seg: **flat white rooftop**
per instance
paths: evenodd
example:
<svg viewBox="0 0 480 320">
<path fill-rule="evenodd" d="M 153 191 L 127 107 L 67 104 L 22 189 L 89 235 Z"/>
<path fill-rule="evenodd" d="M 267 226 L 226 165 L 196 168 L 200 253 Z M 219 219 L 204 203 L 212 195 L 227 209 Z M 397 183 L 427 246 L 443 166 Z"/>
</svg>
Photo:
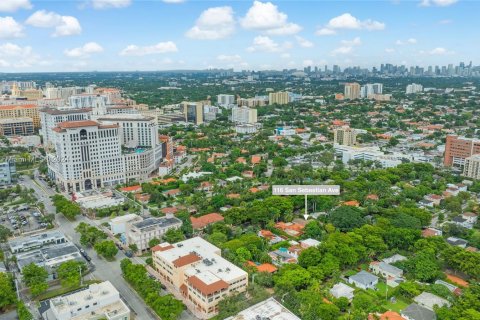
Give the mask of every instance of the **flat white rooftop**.
<svg viewBox="0 0 480 320">
<path fill-rule="evenodd" d="M 266 318 L 270 320 L 302 320 L 287 309 L 281 304 L 273 298 L 268 299 L 240 312 L 240 313 L 235 316 L 228 318 L 224 320 L 249 320 L 264 319 Z"/>
</svg>

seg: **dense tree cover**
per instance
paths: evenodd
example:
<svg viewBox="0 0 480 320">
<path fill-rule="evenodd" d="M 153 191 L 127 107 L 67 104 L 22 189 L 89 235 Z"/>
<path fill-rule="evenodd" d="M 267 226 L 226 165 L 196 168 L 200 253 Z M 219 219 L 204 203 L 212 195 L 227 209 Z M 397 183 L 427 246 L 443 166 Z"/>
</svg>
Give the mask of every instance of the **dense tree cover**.
<svg viewBox="0 0 480 320">
<path fill-rule="evenodd" d="M 56 212 L 58 213 L 62 213 L 66 218 L 70 219 L 74 219 L 76 215 L 80 214 L 81 210 L 80 206 L 76 203 L 67 199 L 63 196 L 59 194 L 57 194 L 51 197 L 54 205 L 56 208 Z"/>
<path fill-rule="evenodd" d="M 463 291 L 463 294 L 456 300 L 451 308 L 443 307 L 437 310 L 437 315 L 439 320 L 476 320 L 480 319 L 480 284 L 476 283 L 471 285 Z"/>
<path fill-rule="evenodd" d="M 37 265 L 33 263 L 29 264 L 22 269 L 22 273 L 23 281 L 30 290 L 31 293 L 34 297 L 44 292 L 48 289 L 48 282 L 47 284 L 48 273 L 46 269 Z"/>
<path fill-rule="evenodd" d="M 181 229 L 168 229 L 163 236 L 163 240 L 170 243 L 174 243 L 179 242 L 185 239 L 184 233 L 183 233 Z"/>
<path fill-rule="evenodd" d="M 5 308 L 14 304 L 16 300 L 16 294 L 13 279 L 11 275 L 3 272 L 0 272 L 0 311 L 3 311 Z"/>
<path fill-rule="evenodd" d="M 174 320 L 178 319 L 184 308 L 184 306 L 182 302 L 176 299 L 170 294 L 162 296 L 159 294 L 161 291 L 161 287 L 159 283 L 149 277 L 147 272 L 144 266 L 138 264 L 134 264 L 128 259 L 123 259 L 121 262 L 121 267 L 124 278 L 128 281 L 144 300 L 154 311 L 161 319 L 168 320 Z"/>
<path fill-rule="evenodd" d="M 32 314 L 31 314 L 29 310 L 25 305 L 23 301 L 19 301 L 17 304 L 17 311 L 18 319 L 21 320 L 33 320 L 34 318 Z"/>
<path fill-rule="evenodd" d="M 118 249 L 113 240 L 104 240 L 99 242 L 95 243 L 94 248 L 97 253 L 98 254 L 102 256 L 106 259 L 108 260 L 112 260 L 118 252 Z"/>
<path fill-rule="evenodd" d="M 0 242 L 6 242 L 8 238 L 9 237 L 13 235 L 12 231 L 8 228 L 2 225 L 0 225 Z"/>
<path fill-rule="evenodd" d="M 88 224 L 84 222 L 82 222 L 75 228 L 75 232 L 80 233 L 80 243 L 85 246 L 93 246 L 98 242 L 102 240 L 107 238 L 107 235 L 102 231 L 94 226 Z"/>
<path fill-rule="evenodd" d="M 62 287 L 76 287 L 80 285 L 81 281 L 81 275 L 86 269 L 85 263 L 74 260 L 70 260 L 61 264 L 57 269 L 57 276 L 61 283 Z"/>
<path fill-rule="evenodd" d="M 329 220 L 335 227 L 341 231 L 349 231 L 353 229 L 361 226 L 366 223 L 366 222 L 362 215 L 362 211 L 356 207 L 346 206 L 341 206 L 329 213 Z"/>
</svg>

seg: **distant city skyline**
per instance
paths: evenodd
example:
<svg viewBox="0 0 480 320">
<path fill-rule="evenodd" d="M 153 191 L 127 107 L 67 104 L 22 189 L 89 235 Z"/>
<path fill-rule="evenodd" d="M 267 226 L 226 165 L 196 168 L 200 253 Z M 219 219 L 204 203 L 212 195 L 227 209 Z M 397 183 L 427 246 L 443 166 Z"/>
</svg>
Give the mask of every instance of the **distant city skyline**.
<svg viewBox="0 0 480 320">
<path fill-rule="evenodd" d="M 121 71 L 149 71 L 220 68 L 233 68 L 237 70 L 277 70 L 338 65 L 343 69 L 350 66 L 365 68 L 380 67 L 380 63 L 420 67 L 457 65 L 461 62 L 480 66 L 480 42 L 474 40 L 480 24 L 476 16 L 480 9 L 480 2 L 456 0 L 384 1 L 353 1 L 349 2 L 321 1 L 229 1 L 159 0 L 146 1 L 134 0 L 98 0 L 66 1 L 2 0 L 0 4 L 0 72 Z"/>
</svg>

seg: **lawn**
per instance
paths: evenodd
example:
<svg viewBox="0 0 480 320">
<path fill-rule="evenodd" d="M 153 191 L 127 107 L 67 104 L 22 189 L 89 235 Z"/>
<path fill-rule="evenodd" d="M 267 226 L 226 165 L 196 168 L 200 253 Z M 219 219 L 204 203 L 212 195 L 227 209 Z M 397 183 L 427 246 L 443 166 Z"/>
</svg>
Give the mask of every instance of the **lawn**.
<svg viewBox="0 0 480 320">
<path fill-rule="evenodd" d="M 396 299 L 395 303 L 392 303 L 389 298 L 387 302 L 385 299 L 386 293 L 390 292 L 393 288 L 389 287 L 383 282 L 379 282 L 377 285 L 378 290 L 377 293 L 379 293 L 382 298 L 382 306 L 386 309 L 394 311 L 399 312 L 408 306 L 410 304 L 398 297 L 395 297 Z M 388 288 L 388 292 L 386 292 L 387 290 Z"/>
</svg>

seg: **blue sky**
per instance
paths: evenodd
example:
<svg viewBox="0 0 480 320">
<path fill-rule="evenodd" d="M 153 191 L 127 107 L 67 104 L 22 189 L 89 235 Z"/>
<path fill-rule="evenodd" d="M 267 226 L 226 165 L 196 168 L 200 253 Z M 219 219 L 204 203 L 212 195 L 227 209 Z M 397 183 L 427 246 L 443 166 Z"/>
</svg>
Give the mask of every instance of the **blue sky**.
<svg viewBox="0 0 480 320">
<path fill-rule="evenodd" d="M 41 1 L 31 0 L 0 0 L 0 72 L 59 71 L 78 71 L 202 69 L 213 67 L 262 70 L 267 69 L 300 68 L 306 65 L 318 66 L 338 64 L 342 66 L 356 65 L 364 67 L 377 66 L 381 63 L 388 63 L 425 66 L 472 61 L 480 65 L 479 16 L 480 2 L 462 0 L 322 1 L 270 1 L 122 0 Z"/>
</svg>

